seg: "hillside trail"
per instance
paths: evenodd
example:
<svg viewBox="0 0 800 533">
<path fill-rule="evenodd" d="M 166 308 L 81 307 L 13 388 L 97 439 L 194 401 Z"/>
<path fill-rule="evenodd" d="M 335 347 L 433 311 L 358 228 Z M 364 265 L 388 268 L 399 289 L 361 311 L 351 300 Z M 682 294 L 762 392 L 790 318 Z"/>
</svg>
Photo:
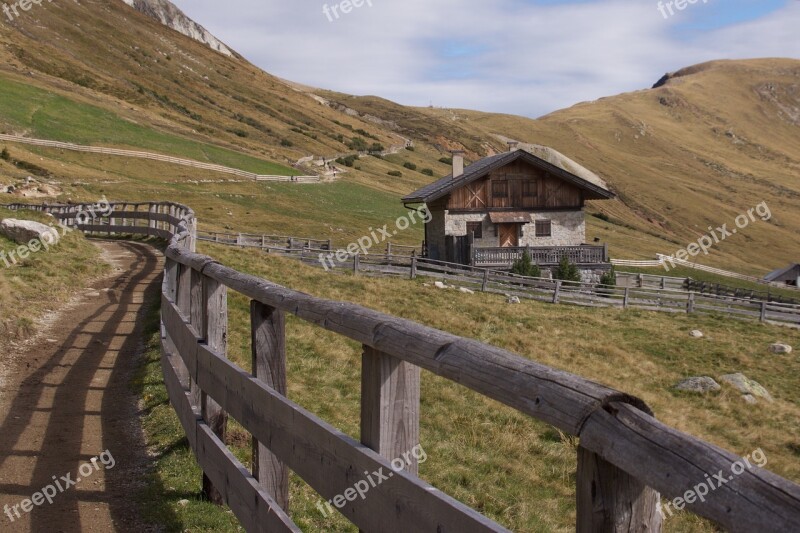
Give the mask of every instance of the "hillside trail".
<svg viewBox="0 0 800 533">
<path fill-rule="evenodd" d="M 140 243 L 117 241 L 93 241 L 101 250 L 104 259 L 113 265 L 111 274 L 94 282 L 66 306 L 45 319 L 36 338 L 0 352 L 0 365 L 5 366 L 5 383 L 0 393 L 0 531 L 65 532 L 92 531 L 145 531 L 149 529 L 139 518 L 135 504 L 137 491 L 141 488 L 148 463 L 146 450 L 142 436 L 136 395 L 130 384 L 142 352 L 145 314 L 158 297 L 163 260 L 158 250 Z M 43 493 L 29 513 L 21 503 L 37 492 L 55 493 L 50 504 Z"/>
</svg>

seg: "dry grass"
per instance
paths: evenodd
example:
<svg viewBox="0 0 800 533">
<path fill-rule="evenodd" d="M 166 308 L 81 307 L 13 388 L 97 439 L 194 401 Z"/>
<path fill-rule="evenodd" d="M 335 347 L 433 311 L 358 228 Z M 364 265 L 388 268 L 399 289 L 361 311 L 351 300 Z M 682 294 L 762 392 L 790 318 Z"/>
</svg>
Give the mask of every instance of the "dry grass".
<svg viewBox="0 0 800 533">
<path fill-rule="evenodd" d="M 767 347 L 776 340 L 800 345 L 800 332 L 713 317 L 690 317 L 646 312 L 589 309 L 533 303 L 509 306 L 498 295 L 470 295 L 424 287 L 422 281 L 390 280 L 327 274 L 289 260 L 215 246 L 203 246 L 203 251 L 233 267 L 321 297 L 354 302 L 515 351 L 539 362 L 575 373 L 642 397 L 664 422 L 742 455 L 761 447 L 769 457 L 769 469 L 799 482 L 798 445 L 800 441 L 800 398 L 791 378 L 800 368 L 797 356 L 771 356 Z M 422 399 L 422 443 L 430 458 L 421 468 L 422 478 L 516 531 L 568 531 L 574 528 L 575 443 L 549 427 L 443 379 L 423 372 Z M 360 352 L 357 344 L 291 317 L 288 326 L 289 397 L 354 437 L 358 437 Z M 731 389 L 703 398 L 674 392 L 670 387 L 685 376 L 718 375 L 739 371 L 767 386 L 777 402 L 750 407 Z M 292 483 L 292 516 L 311 530 L 345 530 L 345 521 L 324 521 L 316 509 L 314 493 L 297 480 Z M 240 365 L 249 368 L 247 302 L 243 297 L 231 297 L 230 354 Z M 686 514 L 668 520 L 668 531 L 714 531 L 709 524 Z M 687 332 L 699 328 L 708 335 L 704 340 L 691 339 Z"/>
<path fill-rule="evenodd" d="M 84 239 L 82 235 L 74 232 L 64 237 L 56 247 L 36 253 L 8 268 L 0 260 L 0 337 L 3 343 L 23 339 L 36 332 L 35 322 L 45 311 L 56 309 L 78 289 L 85 286 L 87 282 L 108 270 L 108 265 L 97 260 L 99 254 L 98 249 Z M 46 223 L 53 221 L 40 213 L 27 211 L 15 212 L 0 208 L 0 219 L 11 218 L 34 220 Z M 18 247 L 16 243 L 0 236 L 0 250 L 8 252 Z"/>
</svg>

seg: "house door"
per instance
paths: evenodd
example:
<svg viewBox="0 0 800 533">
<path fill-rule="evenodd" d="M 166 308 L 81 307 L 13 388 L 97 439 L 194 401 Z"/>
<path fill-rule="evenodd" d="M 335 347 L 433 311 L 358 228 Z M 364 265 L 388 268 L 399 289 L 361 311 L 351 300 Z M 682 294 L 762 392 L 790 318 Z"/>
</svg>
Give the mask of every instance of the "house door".
<svg viewBox="0 0 800 533">
<path fill-rule="evenodd" d="M 500 247 L 518 247 L 519 224 L 499 224 L 499 237 Z"/>
</svg>

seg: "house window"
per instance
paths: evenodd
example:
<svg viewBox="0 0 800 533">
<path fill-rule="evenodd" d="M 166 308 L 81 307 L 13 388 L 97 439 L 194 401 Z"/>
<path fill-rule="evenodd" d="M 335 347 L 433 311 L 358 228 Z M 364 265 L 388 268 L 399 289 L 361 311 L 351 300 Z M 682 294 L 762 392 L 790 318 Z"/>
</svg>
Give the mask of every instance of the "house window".
<svg viewBox="0 0 800 533">
<path fill-rule="evenodd" d="M 548 220 L 537 220 L 535 223 L 535 233 L 536 237 L 552 237 L 552 221 Z"/>
<path fill-rule="evenodd" d="M 492 182 L 492 194 L 494 198 L 507 198 L 509 193 L 509 186 L 507 180 L 498 180 Z"/>
<path fill-rule="evenodd" d="M 527 180 L 522 182 L 523 197 L 528 198 L 537 197 L 537 182 L 531 180 Z"/>
<path fill-rule="evenodd" d="M 472 235 L 476 239 L 482 239 L 482 222 L 467 222 L 467 235 Z"/>
</svg>

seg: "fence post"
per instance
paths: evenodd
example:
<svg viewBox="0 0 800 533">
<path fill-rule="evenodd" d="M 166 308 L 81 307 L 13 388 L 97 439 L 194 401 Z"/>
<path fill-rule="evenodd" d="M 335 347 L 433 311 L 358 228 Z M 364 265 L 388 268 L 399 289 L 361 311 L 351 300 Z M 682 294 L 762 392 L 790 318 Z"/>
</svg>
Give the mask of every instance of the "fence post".
<svg viewBox="0 0 800 533">
<path fill-rule="evenodd" d="M 488 287 L 489 277 L 489 270 L 487 267 L 484 271 L 482 285 L 482 292 L 486 292 Z"/>
<path fill-rule="evenodd" d="M 358 275 L 360 262 L 359 259 L 359 254 L 354 254 L 353 259 L 353 271 L 354 275 Z"/>
<path fill-rule="evenodd" d="M 417 259 L 416 255 L 413 255 L 411 259 L 410 275 L 410 279 L 416 279 L 417 275 Z"/>
<path fill-rule="evenodd" d="M 661 284 L 661 290 L 666 289 L 666 277 L 663 277 L 662 275 Z"/>
<path fill-rule="evenodd" d="M 252 374 L 285 397 L 287 393 L 285 331 L 285 313 L 252 299 L 250 308 L 251 319 Z M 288 468 L 264 445 L 253 438 L 252 443 L 253 475 L 259 481 L 259 485 L 267 491 L 283 510 L 288 511 L 289 497 Z"/>
<path fill-rule="evenodd" d="M 641 273 L 639 273 L 638 278 L 638 284 L 639 288 L 643 288 L 644 286 L 644 275 Z"/>
<path fill-rule="evenodd" d="M 266 246 L 266 236 L 262 234 L 261 239 L 261 249 L 263 250 Z"/>
<path fill-rule="evenodd" d="M 556 286 L 554 292 L 552 303 L 557 304 L 559 303 L 560 291 L 562 282 L 559 280 L 557 281 L 556 282 Z"/>
<path fill-rule="evenodd" d="M 687 307 L 687 314 L 690 314 L 694 312 L 695 302 L 695 294 L 694 292 L 690 292 L 688 296 Z"/>
<path fill-rule="evenodd" d="M 767 318 L 767 304 L 766 300 L 761 302 L 761 306 L 760 321 L 762 322 L 766 322 Z"/>
<path fill-rule="evenodd" d="M 387 243 L 386 260 L 389 261 L 392 255 L 392 243 L 390 242 Z"/>
<path fill-rule="evenodd" d="M 630 288 L 626 286 L 624 294 L 623 307 L 625 309 L 629 308 L 630 292 Z"/>
<path fill-rule="evenodd" d="M 418 461 L 410 452 L 419 445 L 420 385 L 420 368 L 365 345 L 362 357 L 361 408 L 361 442 L 388 460 L 400 459 L 403 463 L 403 470 L 418 475 Z"/>
<path fill-rule="evenodd" d="M 228 319 L 227 304 L 227 287 L 208 276 L 204 276 L 205 320 L 206 331 L 205 340 L 209 349 L 220 356 L 226 356 Z M 201 390 L 201 407 L 202 417 L 216 435 L 224 442 L 226 433 L 227 415 L 217 403 Z M 214 503 L 220 505 L 224 503 L 221 495 L 204 473 L 203 478 L 203 494 L 205 498 Z"/>
<path fill-rule="evenodd" d="M 605 532 L 614 533 L 646 531 L 650 533 L 660 533 L 662 529 L 662 520 L 658 507 L 660 499 L 659 493 L 641 483 L 635 478 L 608 462 L 598 455 L 580 446 L 577 453 L 578 458 L 576 480 L 577 511 L 576 533 L 594 533 Z"/>
</svg>

